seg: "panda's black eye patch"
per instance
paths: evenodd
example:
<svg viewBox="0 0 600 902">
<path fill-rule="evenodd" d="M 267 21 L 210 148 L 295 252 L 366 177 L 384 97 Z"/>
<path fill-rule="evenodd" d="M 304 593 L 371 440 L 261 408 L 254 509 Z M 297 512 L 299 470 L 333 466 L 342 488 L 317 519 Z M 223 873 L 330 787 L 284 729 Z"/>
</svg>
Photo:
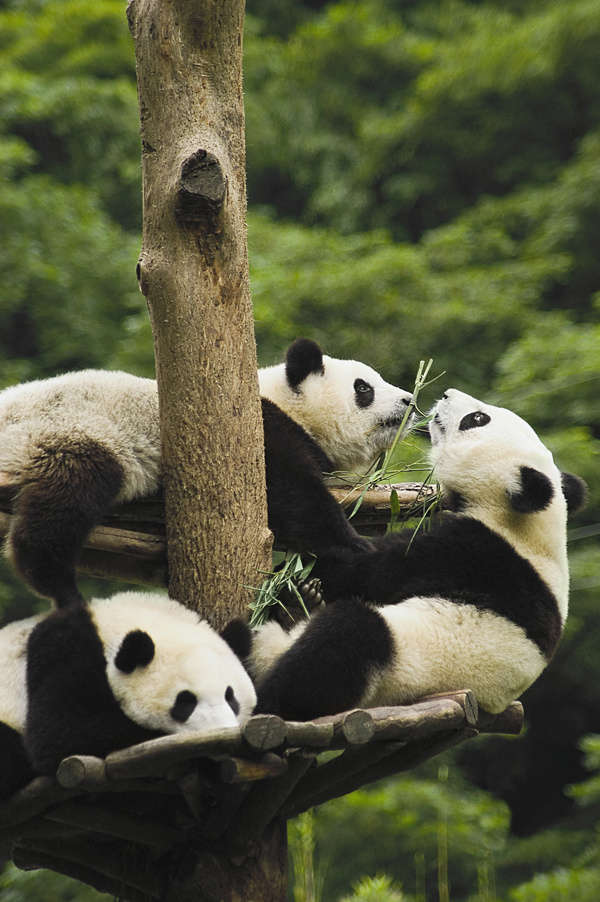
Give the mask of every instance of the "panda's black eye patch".
<svg viewBox="0 0 600 902">
<path fill-rule="evenodd" d="M 374 399 L 374 390 L 372 386 L 364 380 L 359 378 L 355 380 L 354 384 L 355 400 L 358 407 L 365 408 L 371 405 Z"/>
<path fill-rule="evenodd" d="M 236 716 L 238 715 L 240 710 L 240 706 L 235 695 L 233 688 L 231 686 L 227 686 L 225 693 L 225 699 L 231 708 L 233 712 Z"/>
<path fill-rule="evenodd" d="M 138 667 L 143 667 L 148 665 L 154 657 L 155 651 L 154 643 L 151 637 L 145 632 L 141 630 L 135 630 L 126 634 L 116 655 L 114 662 L 117 669 L 126 674 L 131 674 Z"/>
<path fill-rule="evenodd" d="M 195 710 L 197 705 L 197 698 L 195 694 L 188 690 L 183 690 L 178 693 L 176 700 L 170 711 L 171 717 L 176 721 L 180 723 L 186 722 Z"/>
<path fill-rule="evenodd" d="M 485 426 L 491 421 L 491 417 L 482 411 L 475 411 L 464 416 L 459 426 L 459 431 L 465 431 L 471 429 Z"/>
</svg>

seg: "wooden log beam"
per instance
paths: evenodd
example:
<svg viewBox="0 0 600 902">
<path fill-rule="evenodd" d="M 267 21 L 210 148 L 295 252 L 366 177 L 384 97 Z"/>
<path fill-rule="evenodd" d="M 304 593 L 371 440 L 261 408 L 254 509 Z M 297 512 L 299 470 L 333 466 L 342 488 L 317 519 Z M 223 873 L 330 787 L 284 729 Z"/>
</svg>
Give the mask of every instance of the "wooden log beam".
<svg viewBox="0 0 600 902">
<path fill-rule="evenodd" d="M 264 752 L 283 744 L 285 737 L 285 722 L 274 715 L 257 715 L 249 720 L 242 728 L 231 727 L 201 732 L 168 735 L 124 749 L 110 753 L 105 759 L 105 773 L 109 780 L 131 779 L 166 773 L 175 766 L 183 764 L 195 758 L 208 757 L 216 760 L 238 755 L 244 757 L 253 752 Z"/>
<path fill-rule="evenodd" d="M 373 720 L 375 730 L 374 735 L 377 740 L 399 740 L 408 741 L 465 724 L 471 726 L 476 726 L 478 713 L 477 703 L 474 694 L 467 689 L 463 692 L 429 699 L 404 707 L 381 708 L 369 709 L 369 713 Z"/>
<path fill-rule="evenodd" d="M 16 848 L 13 857 L 14 863 L 23 870 L 47 868 L 89 884 L 102 892 L 114 893 L 115 897 L 122 897 L 124 884 L 127 888 L 127 899 L 131 902 L 146 902 L 150 899 L 160 900 L 164 897 L 166 881 L 165 869 L 158 864 L 154 866 L 146 851 L 136 855 L 130 845 L 115 841 L 111 842 L 99 841 L 97 837 L 85 837 L 65 843 L 62 838 L 49 838 L 33 840 Z"/>
<path fill-rule="evenodd" d="M 349 745 L 361 745 L 370 741 L 375 734 L 375 726 L 370 711 L 356 709 L 328 717 L 316 718 L 313 722 L 318 725 L 330 723 L 333 727 L 333 734 L 330 748 L 340 748 Z"/>
<path fill-rule="evenodd" d="M 152 891 L 151 887 L 141 889 L 128 886 L 122 876 L 108 876 L 91 867 L 70 861 L 66 858 L 48 854 L 38 849 L 16 846 L 13 853 L 13 861 L 17 868 L 24 871 L 45 869 L 50 870 L 89 886 L 101 893 L 105 893 L 117 899 L 125 899 L 124 892 L 127 888 L 127 902 L 160 902 L 162 891 L 156 890 Z"/>
<path fill-rule="evenodd" d="M 460 729 L 437 734 L 414 743 L 396 742 L 373 745 L 354 753 L 356 760 L 352 761 L 350 766 L 341 764 L 349 753 L 344 753 L 337 769 L 329 766 L 337 763 L 336 759 L 307 774 L 295 793 L 291 795 L 279 814 L 286 819 L 294 817 L 310 808 L 354 791 L 370 783 L 418 766 L 433 757 L 477 735 L 477 730 L 471 726 Z M 319 774 L 324 768 L 328 768 L 329 773 Z"/>
<path fill-rule="evenodd" d="M 161 821 L 153 821 L 146 817 L 142 820 L 97 804 L 92 806 L 75 802 L 65 802 L 45 814 L 46 819 L 81 831 L 102 834 L 109 837 L 149 846 L 161 853 L 183 842 L 187 832 Z"/>
<path fill-rule="evenodd" d="M 249 854 L 253 843 L 259 839 L 270 823 L 276 819 L 285 801 L 302 779 L 313 762 L 314 755 L 306 755 L 291 753 L 288 757 L 288 769 L 285 775 L 281 778 L 265 793 L 263 786 L 253 787 L 237 810 L 228 828 L 223 835 L 224 848 L 233 861 L 241 860 Z"/>
<path fill-rule="evenodd" d="M 43 816 L 39 816 L 31 819 L 21 824 L 11 827 L 4 827 L 0 828 L 0 843 L 16 843 L 36 837 L 69 836 L 73 834 L 73 827 L 63 824 L 50 822 Z"/>
<path fill-rule="evenodd" d="M 518 735 L 523 727 L 524 717 L 524 712 L 522 703 L 518 701 L 514 701 L 502 712 L 496 715 L 481 710 L 478 717 L 477 724 L 478 731 L 482 733 L 496 733 L 514 735 Z"/>
<path fill-rule="evenodd" d="M 115 507 L 109 511 L 103 521 L 88 536 L 77 565 L 78 572 L 92 576 L 125 581 L 138 585 L 165 587 L 167 582 L 166 541 L 164 503 L 160 494 Z M 373 534 L 384 532 L 390 519 L 390 501 L 392 490 L 397 492 L 401 513 L 405 516 L 421 503 L 434 497 L 438 487 L 416 483 L 374 486 L 365 493 L 359 510 L 351 520 L 358 531 Z M 0 486 L 0 542 L 5 539 L 9 531 L 13 504 L 18 491 L 12 486 Z M 347 487 L 336 486 L 330 488 L 331 494 L 351 513 L 361 492 Z"/>
<path fill-rule="evenodd" d="M 35 817 L 53 805 L 73 797 L 78 792 L 61 787 L 53 777 L 44 776 L 36 778 L 8 799 L 0 803 L 0 822 L 4 828 L 12 827 Z"/>
<path fill-rule="evenodd" d="M 288 770 L 288 761 L 276 754 L 269 752 L 263 755 L 250 758 L 227 758 L 222 761 L 219 770 L 220 777 L 224 783 L 233 784 L 256 782 L 271 778 L 282 777 Z"/>
<path fill-rule="evenodd" d="M 164 774 L 176 766 L 198 757 L 224 758 L 237 753 L 242 755 L 245 748 L 240 729 L 235 727 L 201 733 L 177 734 L 160 737 L 128 748 L 109 753 L 105 761 L 106 776 L 111 780 L 130 779 Z"/>
</svg>

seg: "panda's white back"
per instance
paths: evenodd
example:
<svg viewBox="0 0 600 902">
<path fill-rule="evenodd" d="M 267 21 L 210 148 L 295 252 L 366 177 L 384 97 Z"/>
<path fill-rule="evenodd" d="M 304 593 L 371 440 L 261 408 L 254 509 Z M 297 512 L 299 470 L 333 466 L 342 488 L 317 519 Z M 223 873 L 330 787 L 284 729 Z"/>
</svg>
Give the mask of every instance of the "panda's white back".
<svg viewBox="0 0 600 902">
<path fill-rule="evenodd" d="M 14 386 L 0 392 L 0 474 L 5 474 L 2 481 L 20 484 L 43 474 L 49 463 L 43 458 L 49 448 L 58 448 L 64 436 L 70 441 L 96 442 L 107 447 L 120 463 L 124 476 L 119 500 L 128 500 L 137 495 L 149 494 L 156 490 L 160 473 L 160 446 L 157 389 L 155 381 L 116 371 L 87 370 Z"/>
</svg>

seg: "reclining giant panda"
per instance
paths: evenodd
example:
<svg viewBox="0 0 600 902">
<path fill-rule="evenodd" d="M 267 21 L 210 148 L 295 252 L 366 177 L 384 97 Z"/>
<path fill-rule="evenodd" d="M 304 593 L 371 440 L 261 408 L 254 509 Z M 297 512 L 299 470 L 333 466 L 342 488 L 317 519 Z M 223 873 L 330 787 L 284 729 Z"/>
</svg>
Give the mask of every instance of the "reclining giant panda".
<svg viewBox="0 0 600 902">
<path fill-rule="evenodd" d="M 550 452 L 527 423 L 509 410 L 487 405 L 459 391 L 450 389 L 435 406 L 430 426 L 431 464 L 453 512 L 445 512 L 429 530 L 406 531 L 374 540 L 367 551 L 325 554 L 318 559 L 313 573 L 320 577 L 327 607 L 288 633 L 273 621 L 256 630 L 248 668 L 257 682 L 258 711 L 277 714 L 288 719 L 304 720 L 361 706 L 408 704 L 428 694 L 471 688 L 483 709 L 498 714 L 534 682 L 551 659 L 561 635 L 568 612 L 567 514 L 582 507 L 587 489 L 580 478 L 558 471 Z"/>
<path fill-rule="evenodd" d="M 10 795 L 38 774 L 52 774 L 65 756 L 76 754 L 104 756 L 109 752 L 168 733 L 242 725 L 251 715 L 256 699 L 254 687 L 239 658 L 248 654 L 250 644 L 249 629 L 235 620 L 219 635 L 199 616 L 168 597 L 153 593 L 128 592 L 15 622 L 0 630 L 0 799 Z"/>
<path fill-rule="evenodd" d="M 161 468 L 157 390 L 155 381 L 119 372 L 88 370 L 15 386 L 0 392 L 0 485 L 18 487 L 6 551 L 20 575 L 36 593 L 51 598 L 60 607 L 81 601 L 75 574 L 76 558 L 87 536 L 111 505 L 154 493 L 160 484 Z M 322 472 L 345 470 L 364 472 L 391 442 L 406 413 L 412 395 L 385 382 L 373 369 L 357 361 L 330 359 L 313 340 L 299 339 L 288 348 L 285 363 L 260 371 L 264 429 L 269 524 L 278 542 L 297 551 L 325 552 L 338 546 L 365 547 L 326 488 Z"/>
</svg>

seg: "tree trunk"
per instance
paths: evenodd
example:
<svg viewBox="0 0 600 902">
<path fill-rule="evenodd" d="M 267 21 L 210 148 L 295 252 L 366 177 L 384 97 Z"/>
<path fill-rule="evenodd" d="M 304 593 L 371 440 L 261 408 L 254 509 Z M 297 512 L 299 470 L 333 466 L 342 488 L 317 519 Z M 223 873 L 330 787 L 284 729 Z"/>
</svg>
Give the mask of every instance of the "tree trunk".
<svg viewBox="0 0 600 902">
<path fill-rule="evenodd" d="M 246 246 L 244 118 L 241 79 L 244 0 L 131 0 L 127 13 L 135 43 L 142 144 L 144 223 L 138 278 L 148 304 L 154 334 L 161 420 L 170 594 L 211 621 L 217 628 L 244 612 L 250 596 L 246 586 L 256 586 L 269 558 L 262 430 Z"/>
<path fill-rule="evenodd" d="M 251 594 L 246 587 L 259 585 L 260 571 L 270 564 L 271 537 L 267 525 L 263 438 L 247 260 L 244 127 L 241 75 L 244 0 L 129 0 L 128 17 L 135 43 L 142 144 L 144 226 L 138 278 L 149 309 L 154 335 L 161 422 L 170 594 L 208 619 L 217 628 L 245 612 Z M 277 821 L 260 841 L 256 856 L 235 865 L 219 849 L 193 848 L 179 868 L 174 864 L 166 900 L 181 902 L 279 902 L 286 897 L 286 824 Z"/>
</svg>

